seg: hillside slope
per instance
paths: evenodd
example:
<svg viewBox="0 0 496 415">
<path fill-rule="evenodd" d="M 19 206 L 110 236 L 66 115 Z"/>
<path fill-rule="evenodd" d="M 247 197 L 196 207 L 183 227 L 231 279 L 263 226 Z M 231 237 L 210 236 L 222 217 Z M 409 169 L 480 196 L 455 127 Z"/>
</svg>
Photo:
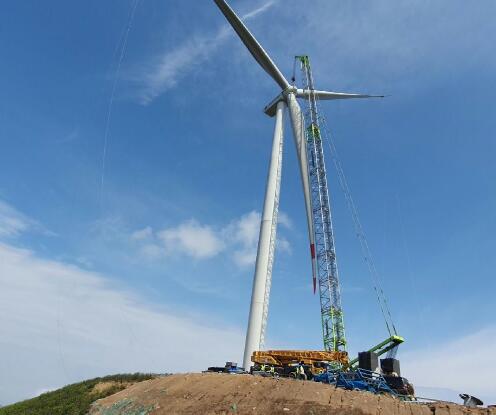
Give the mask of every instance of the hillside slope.
<svg viewBox="0 0 496 415">
<path fill-rule="evenodd" d="M 45 393 L 35 398 L 27 400 L 11 405 L 0 408 L 0 415 L 84 415 L 88 413 L 91 403 L 98 399 L 111 395 L 126 388 L 138 382 L 153 378 L 155 375 L 135 373 L 137 374 L 124 374 L 114 375 L 92 379 L 69 385 L 57 390 Z"/>
<path fill-rule="evenodd" d="M 346 391 L 315 382 L 307 382 L 284 379 L 263 378 L 246 375 L 210 374 L 183 374 L 157 378 L 136 384 L 122 391 L 93 403 L 90 415 L 130 415 L 189 414 L 193 415 L 222 414 L 282 414 L 313 415 L 326 414 L 339 415 L 344 414 L 403 415 L 438 415 L 451 414 L 496 415 L 496 409 L 469 409 L 459 405 L 449 404 L 422 404 L 401 402 L 388 396 L 380 396 L 364 392 Z"/>
</svg>

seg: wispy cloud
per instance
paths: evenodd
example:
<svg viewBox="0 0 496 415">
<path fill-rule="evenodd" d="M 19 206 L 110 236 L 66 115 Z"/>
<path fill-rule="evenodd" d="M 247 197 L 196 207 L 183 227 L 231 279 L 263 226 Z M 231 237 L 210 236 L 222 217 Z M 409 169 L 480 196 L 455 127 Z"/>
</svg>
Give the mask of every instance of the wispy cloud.
<svg viewBox="0 0 496 415">
<path fill-rule="evenodd" d="M 496 10 L 495 2 L 485 1 L 478 9 L 468 5 L 454 6 L 441 2 L 435 4 L 414 2 L 407 0 L 397 1 L 393 7 L 385 0 L 369 3 L 362 7 L 340 6 L 326 0 L 316 0 L 314 7 L 301 9 L 298 0 L 288 0 L 284 8 L 279 9 L 280 19 L 267 29 L 272 35 L 265 39 L 268 50 L 278 50 L 279 55 L 289 57 L 302 50 L 309 54 L 316 63 L 315 70 L 320 83 L 330 88 L 385 92 L 426 89 L 434 79 L 445 78 L 447 72 L 454 65 L 470 68 L 477 67 L 493 68 L 496 62 L 491 51 L 494 32 L 491 18 Z M 182 41 L 178 46 L 157 56 L 133 77 L 138 86 L 138 99 L 145 105 L 175 86 L 217 53 L 230 36 L 235 36 L 229 26 L 225 25 L 210 34 L 195 34 Z M 277 1 L 269 1 L 242 16 L 244 20 L 254 19 L 268 10 Z M 281 70 L 290 70 L 290 66 L 281 61 Z M 277 39 L 277 49 L 271 49 L 271 43 Z M 294 10 L 301 10 L 296 23 Z"/>
<path fill-rule="evenodd" d="M 243 15 L 242 18 L 244 20 L 250 19 L 255 17 L 263 13 L 271 7 L 277 1 L 275 0 L 271 0 L 269 1 L 257 8 Z"/>
<path fill-rule="evenodd" d="M 138 83 L 141 84 L 141 91 L 139 97 L 142 104 L 148 104 L 161 94 L 176 86 L 179 81 L 186 76 L 193 70 L 201 65 L 215 53 L 229 37 L 232 31 L 227 25 L 224 25 L 213 34 L 209 35 L 195 35 L 183 41 L 177 48 L 167 51 L 154 59 L 156 63 L 149 65 L 147 69 L 139 76 Z M 248 20 L 256 17 L 268 10 L 276 1 L 272 0 L 265 3 L 259 7 L 243 15 L 241 19 Z"/>
<path fill-rule="evenodd" d="M 17 237 L 23 233 L 32 230 L 48 234 L 53 234 L 48 231 L 36 221 L 30 218 L 7 203 L 1 200 L 0 201 L 0 238 L 13 238 Z"/>
<path fill-rule="evenodd" d="M 0 404 L 5 404 L 31 396 L 47 387 L 60 386 L 86 378 L 121 372 L 149 371 L 154 372 L 199 371 L 213 364 L 220 364 L 226 360 L 238 360 L 242 351 L 243 332 L 235 327 L 226 327 L 221 323 L 217 326 L 195 317 L 174 313 L 145 302 L 135 295 L 112 286 L 106 277 L 62 262 L 43 259 L 33 251 L 20 249 L 0 243 L 0 292 L 2 339 L 0 343 L 0 352 L 3 357 L 3 365 L 0 374 Z"/>
<path fill-rule="evenodd" d="M 381 87 L 385 92 L 407 88 L 416 90 L 429 88 L 434 80 L 447 78 L 454 65 L 467 68 L 494 67 L 496 60 L 493 51 L 494 26 L 491 19 L 496 11 L 496 3 L 489 1 L 480 2 L 476 8 L 465 2 L 421 2 L 402 0 L 392 3 L 386 0 L 353 4 L 316 0 L 312 7 L 304 8 L 299 19 L 302 24 L 295 30 L 291 23 L 279 28 L 279 37 L 292 40 L 278 46 L 286 48 L 286 55 L 297 50 L 305 50 L 315 63 L 315 75 L 321 85 L 328 85 L 330 89 L 347 87 L 365 89 Z M 289 0 L 281 12 L 286 14 L 285 18 L 295 22 L 293 10 L 299 6 L 299 0 Z"/>
<path fill-rule="evenodd" d="M 13 237 L 17 236 L 31 226 L 30 224 L 30 220 L 11 206 L 4 202 L 0 201 L 0 237 Z"/>
<path fill-rule="evenodd" d="M 80 134 L 78 129 L 77 128 L 73 128 L 73 129 L 63 136 L 59 138 L 54 140 L 56 144 L 63 144 L 72 142 L 77 140 L 80 138 Z"/>
<path fill-rule="evenodd" d="M 152 237 L 153 233 L 152 228 L 148 226 L 144 228 L 136 231 L 131 234 L 131 238 L 134 240 L 140 241 L 141 240 L 145 240 L 151 237 Z"/>
</svg>

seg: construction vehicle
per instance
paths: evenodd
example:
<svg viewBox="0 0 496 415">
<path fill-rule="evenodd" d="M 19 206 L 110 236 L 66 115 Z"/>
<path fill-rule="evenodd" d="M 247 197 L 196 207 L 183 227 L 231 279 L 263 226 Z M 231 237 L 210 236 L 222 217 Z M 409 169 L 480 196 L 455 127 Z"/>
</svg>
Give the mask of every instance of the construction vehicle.
<svg viewBox="0 0 496 415">
<path fill-rule="evenodd" d="M 314 376 L 327 371 L 330 366 L 347 366 L 349 361 L 347 352 L 335 351 L 317 351 L 295 350 L 268 350 L 266 351 L 255 351 L 252 355 L 251 359 L 254 364 L 253 371 L 258 372 L 262 366 L 268 365 L 275 368 L 275 372 L 281 376 L 296 377 L 296 368 L 302 362 L 308 379 L 312 379 Z"/>
<path fill-rule="evenodd" d="M 206 371 L 203 372 L 207 372 L 220 373 L 237 374 L 243 374 L 247 373 L 244 368 L 240 367 L 237 366 L 237 363 L 233 362 L 226 362 L 224 367 L 208 367 Z"/>
</svg>

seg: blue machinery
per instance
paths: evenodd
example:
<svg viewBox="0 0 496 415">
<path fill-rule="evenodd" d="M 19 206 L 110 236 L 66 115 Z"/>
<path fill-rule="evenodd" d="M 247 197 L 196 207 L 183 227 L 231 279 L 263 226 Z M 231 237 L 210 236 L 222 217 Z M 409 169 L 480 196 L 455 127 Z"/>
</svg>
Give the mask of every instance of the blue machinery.
<svg viewBox="0 0 496 415">
<path fill-rule="evenodd" d="M 359 368 L 355 370 L 350 371 L 330 370 L 314 377 L 314 381 L 330 384 L 338 388 L 342 388 L 348 390 L 355 390 L 364 391 L 376 394 L 388 394 L 401 400 L 406 400 L 411 401 L 416 399 L 413 395 L 413 388 L 410 392 L 407 388 L 408 380 L 399 377 L 393 378 L 399 382 L 393 382 L 391 385 L 398 384 L 392 388 L 384 376 L 379 373 Z M 398 385 L 404 389 L 397 389 Z"/>
<path fill-rule="evenodd" d="M 355 371 L 350 371 L 346 372 L 340 371 L 329 371 L 315 377 L 314 380 L 319 382 L 328 383 L 335 386 L 349 390 L 359 390 L 368 391 L 374 393 L 386 393 L 397 396 L 398 394 L 390 388 L 383 376 L 381 374 L 363 369 L 358 369 Z"/>
</svg>

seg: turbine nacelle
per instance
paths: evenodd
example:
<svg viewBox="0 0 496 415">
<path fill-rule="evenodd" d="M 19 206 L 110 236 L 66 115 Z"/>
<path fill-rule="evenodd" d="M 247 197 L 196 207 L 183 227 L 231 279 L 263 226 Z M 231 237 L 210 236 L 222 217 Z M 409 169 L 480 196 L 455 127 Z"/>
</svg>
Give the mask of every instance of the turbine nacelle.
<svg viewBox="0 0 496 415">
<path fill-rule="evenodd" d="M 283 91 L 264 108 L 264 113 L 272 118 L 275 115 L 277 103 L 282 100 L 287 102 L 287 95 L 292 94 L 298 98 L 308 99 L 310 95 L 315 97 L 320 100 L 334 100 L 343 99 L 376 98 L 384 98 L 384 95 L 373 95 L 365 94 L 347 93 L 327 91 L 317 90 L 312 90 L 297 88 L 293 86 L 290 86 Z"/>
</svg>

